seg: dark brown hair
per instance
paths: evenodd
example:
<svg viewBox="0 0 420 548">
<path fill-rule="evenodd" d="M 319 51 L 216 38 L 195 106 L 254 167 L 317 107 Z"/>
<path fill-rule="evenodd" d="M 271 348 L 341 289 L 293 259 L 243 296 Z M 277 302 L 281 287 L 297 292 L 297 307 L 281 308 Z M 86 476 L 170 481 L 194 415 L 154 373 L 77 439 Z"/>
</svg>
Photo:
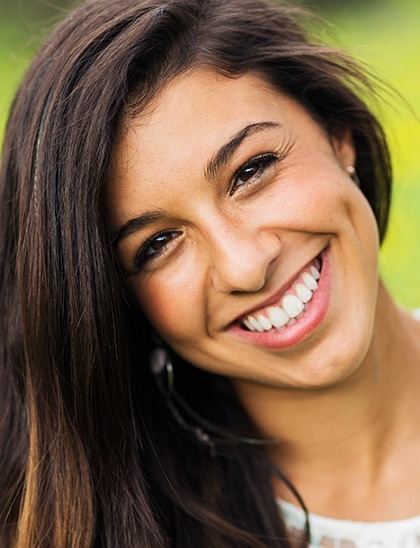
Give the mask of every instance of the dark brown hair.
<svg viewBox="0 0 420 548">
<path fill-rule="evenodd" d="M 301 11 L 281 4 L 275 7 L 262 0 L 92 0 L 74 11 L 55 31 L 34 60 L 15 99 L 5 139 L 0 185 L 0 406 L 0 511 L 4 544 L 22 547 L 189 547 L 290 546 L 271 486 L 273 468 L 261 448 L 232 443 L 217 447 L 215 458 L 190 432 L 175 421 L 154 382 L 148 364 L 152 338 L 146 321 L 131 301 L 112 250 L 104 200 L 113 146 L 123 118 L 143 109 L 158 90 L 175 75 L 199 65 L 207 65 L 233 77 L 251 70 L 304 105 L 332 137 L 349 128 L 354 137 L 361 188 L 375 213 L 381 237 L 385 234 L 389 208 L 391 172 L 383 130 L 358 94 L 370 83 L 355 64 L 333 49 L 312 43 L 305 31 Z M 244 435 L 255 434 L 227 381 L 177 359 L 177 389 L 195 410 L 221 428 Z"/>
</svg>

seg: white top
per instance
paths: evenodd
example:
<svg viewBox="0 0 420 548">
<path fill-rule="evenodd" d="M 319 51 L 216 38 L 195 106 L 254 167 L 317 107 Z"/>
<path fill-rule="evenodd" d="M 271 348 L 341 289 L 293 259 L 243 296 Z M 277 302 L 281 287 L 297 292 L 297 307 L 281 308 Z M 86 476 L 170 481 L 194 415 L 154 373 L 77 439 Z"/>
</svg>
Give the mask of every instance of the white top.
<svg viewBox="0 0 420 548">
<path fill-rule="evenodd" d="M 309 519 L 311 534 L 311 542 L 309 546 L 313 548 L 420 548 L 420 515 L 405 519 L 393 521 L 375 522 L 363 522 L 331 518 L 309 513 Z M 305 523 L 305 515 L 302 509 L 285 501 L 277 500 L 288 530 L 293 534 L 303 530 Z"/>
</svg>

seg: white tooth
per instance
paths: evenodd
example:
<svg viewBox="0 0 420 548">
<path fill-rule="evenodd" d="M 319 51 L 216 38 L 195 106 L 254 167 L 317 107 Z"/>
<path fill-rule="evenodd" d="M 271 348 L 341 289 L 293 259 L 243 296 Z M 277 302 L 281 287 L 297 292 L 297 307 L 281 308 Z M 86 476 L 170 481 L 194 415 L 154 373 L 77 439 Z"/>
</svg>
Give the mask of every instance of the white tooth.
<svg viewBox="0 0 420 548">
<path fill-rule="evenodd" d="M 267 309 L 267 313 L 270 320 L 274 327 L 279 328 L 283 327 L 289 320 L 289 317 L 283 309 L 279 307 L 271 307 Z"/>
<path fill-rule="evenodd" d="M 314 279 L 317 280 L 320 278 L 320 273 L 318 269 L 314 266 L 311 266 L 310 268 L 310 272 Z"/>
<path fill-rule="evenodd" d="M 264 329 L 264 330 L 269 331 L 273 327 L 269 319 L 260 314 L 260 315 L 257 316 L 257 319 L 260 324 Z"/>
<path fill-rule="evenodd" d="M 318 285 L 315 279 L 309 272 L 305 271 L 304 271 L 302 275 L 302 279 L 304 283 L 309 289 L 313 291 L 317 289 Z"/>
<path fill-rule="evenodd" d="M 292 318 L 293 319 L 290 319 L 286 325 L 286 327 L 288 327 L 294 324 L 295 322 L 296 324 L 296 320 Z"/>
<path fill-rule="evenodd" d="M 321 266 L 321 263 L 319 259 L 317 257 L 314 262 L 314 265 L 316 269 L 320 270 Z"/>
<path fill-rule="evenodd" d="M 297 296 L 303 303 L 306 303 L 311 300 L 312 296 L 312 292 L 311 291 L 306 285 L 299 283 L 297 283 L 294 288 Z"/>
<path fill-rule="evenodd" d="M 249 320 L 245 319 L 242 323 L 249 329 L 247 330 L 254 331 L 255 331 L 255 328 L 254 328 Z"/>
<path fill-rule="evenodd" d="M 294 295 L 288 294 L 283 297 L 282 302 L 282 307 L 288 316 L 291 318 L 298 316 L 300 312 L 302 312 L 304 305 L 300 299 Z"/>
<path fill-rule="evenodd" d="M 254 317 L 250 316 L 248 316 L 247 320 L 248 320 L 254 329 L 255 330 L 259 332 L 263 332 L 264 330 L 262 326 L 260 324 Z"/>
</svg>

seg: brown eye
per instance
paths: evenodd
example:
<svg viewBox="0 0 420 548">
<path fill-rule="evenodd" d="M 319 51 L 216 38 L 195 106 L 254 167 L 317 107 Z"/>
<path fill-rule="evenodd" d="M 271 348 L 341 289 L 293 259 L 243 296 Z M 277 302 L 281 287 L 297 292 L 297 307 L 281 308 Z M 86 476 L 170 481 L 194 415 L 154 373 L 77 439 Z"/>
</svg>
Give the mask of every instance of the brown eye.
<svg viewBox="0 0 420 548">
<path fill-rule="evenodd" d="M 180 231 L 166 231 L 158 234 L 147 240 L 145 244 L 141 248 L 139 252 L 136 257 L 134 264 L 135 269 L 139 270 L 146 262 L 152 260 L 157 257 L 164 253 L 168 244 L 174 239 L 180 235 Z"/>
<path fill-rule="evenodd" d="M 261 166 L 259 165 L 254 165 L 243 170 L 238 180 L 241 180 L 242 182 L 246 182 L 260 170 Z"/>
<path fill-rule="evenodd" d="M 146 256 L 149 256 L 160 252 L 163 247 L 169 242 L 171 238 L 171 233 L 167 234 L 160 235 L 153 239 L 146 248 Z"/>
<path fill-rule="evenodd" d="M 274 153 L 267 153 L 254 158 L 250 160 L 246 163 L 236 172 L 229 190 L 230 195 L 234 194 L 236 190 L 243 186 L 251 184 L 260 180 L 266 170 L 280 158 Z"/>
</svg>

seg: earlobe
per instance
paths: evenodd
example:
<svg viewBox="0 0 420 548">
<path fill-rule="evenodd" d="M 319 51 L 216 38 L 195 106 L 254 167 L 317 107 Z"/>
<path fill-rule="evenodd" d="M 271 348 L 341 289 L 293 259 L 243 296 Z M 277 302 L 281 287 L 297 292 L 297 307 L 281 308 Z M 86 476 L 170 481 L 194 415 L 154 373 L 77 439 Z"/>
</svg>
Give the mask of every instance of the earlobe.
<svg viewBox="0 0 420 548">
<path fill-rule="evenodd" d="M 332 145 L 334 150 L 335 155 L 342 168 L 347 171 L 348 166 L 355 166 L 356 160 L 356 155 L 352 133 L 350 129 L 346 127 L 338 137 L 333 137 L 332 141 Z"/>
</svg>

